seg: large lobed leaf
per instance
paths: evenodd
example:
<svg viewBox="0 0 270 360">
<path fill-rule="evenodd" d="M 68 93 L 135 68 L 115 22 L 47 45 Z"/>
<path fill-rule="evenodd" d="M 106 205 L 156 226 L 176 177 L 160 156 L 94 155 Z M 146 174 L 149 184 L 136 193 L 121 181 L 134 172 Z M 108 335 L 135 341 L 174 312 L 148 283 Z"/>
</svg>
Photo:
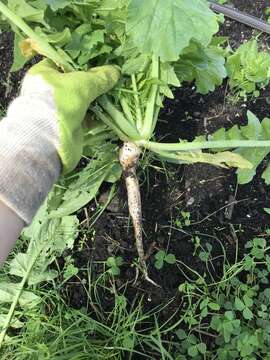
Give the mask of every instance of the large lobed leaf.
<svg viewBox="0 0 270 360">
<path fill-rule="evenodd" d="M 213 36 L 219 29 L 217 17 L 210 9 L 206 1 L 202 0 L 131 0 L 128 8 L 127 33 L 132 39 L 137 48 L 143 53 L 152 54 L 152 53 L 161 58 L 163 62 L 177 61 L 182 50 L 189 45 L 191 39 L 195 39 L 205 47 L 209 44 Z"/>
</svg>

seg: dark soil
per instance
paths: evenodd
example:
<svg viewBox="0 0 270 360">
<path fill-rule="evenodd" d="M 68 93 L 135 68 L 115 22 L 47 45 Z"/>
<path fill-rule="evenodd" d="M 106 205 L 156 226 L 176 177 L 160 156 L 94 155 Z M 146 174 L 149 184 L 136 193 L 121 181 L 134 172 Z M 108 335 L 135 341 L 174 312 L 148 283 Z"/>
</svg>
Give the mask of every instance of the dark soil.
<svg viewBox="0 0 270 360">
<path fill-rule="evenodd" d="M 21 71 L 14 73 L 9 72 L 13 62 L 13 34 L 6 32 L 0 34 L 0 87 L 0 107 L 6 109 L 9 103 L 18 95 L 19 89 L 21 85 L 21 81 L 26 72 L 36 61 L 35 59 L 29 62 Z"/>
<path fill-rule="evenodd" d="M 270 217 L 262 210 L 270 206 L 270 191 L 259 176 L 266 164 L 261 166 L 256 177 L 252 183 L 244 186 L 238 186 L 234 170 L 226 170 L 206 165 L 183 166 L 167 165 L 165 169 L 159 163 L 152 161 L 148 170 L 139 169 L 142 187 L 145 246 L 149 256 L 148 261 L 150 276 L 161 288 L 155 288 L 141 278 L 134 286 L 135 267 L 131 265 L 137 256 L 132 229 L 129 222 L 124 187 L 121 186 L 114 202 L 103 213 L 95 225 L 94 234 L 85 237 L 85 245 L 74 253 L 75 265 L 86 269 L 90 260 L 93 265 L 93 277 L 96 278 L 104 270 L 95 262 L 104 260 L 113 255 L 122 256 L 126 263 L 121 269 L 121 274 L 116 281 L 117 288 L 122 288 L 131 303 L 136 298 L 144 297 L 144 307 L 148 309 L 164 304 L 174 297 L 174 302 L 162 313 L 162 317 L 167 318 L 179 307 L 178 287 L 186 278 L 176 265 L 165 265 L 162 271 L 157 271 L 154 266 L 154 255 L 160 248 L 175 254 L 176 258 L 201 273 L 205 270 L 203 264 L 195 254 L 193 257 L 195 236 L 199 237 L 203 247 L 207 242 L 213 245 L 213 255 L 221 254 L 221 247 L 218 240 L 222 243 L 226 250 L 228 258 L 233 261 L 237 244 L 242 255 L 246 242 L 255 236 L 259 236 L 265 233 L 265 229 L 270 227 Z M 180 137 L 191 140 L 197 135 L 211 133 L 221 127 L 230 128 L 233 124 L 246 124 L 246 109 L 251 110 L 261 119 L 269 115 L 270 86 L 265 90 L 257 100 L 231 105 L 227 100 L 227 87 L 225 82 L 221 88 L 206 96 L 197 95 L 192 85 L 185 85 L 175 92 L 175 100 L 167 102 L 166 107 L 163 111 L 156 135 L 164 141 L 177 141 Z M 7 75 L 12 56 L 10 35 L 2 34 L 0 38 L 1 43 L 0 74 L 0 102 L 4 107 L 17 93 L 22 73 Z M 255 33 L 252 29 L 232 21 L 226 20 L 222 29 L 222 34 L 230 37 L 231 47 L 238 47 L 243 41 L 252 37 Z M 86 289 L 79 280 L 74 279 L 65 289 L 69 297 L 70 304 L 77 308 L 88 305 Z M 257 0 L 234 0 L 234 5 L 238 8 L 261 18 L 265 18 L 264 9 L 269 5 L 269 1 Z M 113 295 L 105 291 L 101 295 L 103 306 L 109 309 L 114 300 Z M 178 223 L 182 221 L 181 211 L 190 213 L 191 225 L 180 227 Z M 264 48 L 270 46 L 270 36 L 262 34 L 261 38 Z M 217 261 L 214 275 L 219 277 L 219 265 Z M 93 210 L 93 203 L 87 208 L 90 214 Z M 87 278 L 85 273 L 81 272 L 81 278 Z"/>
</svg>

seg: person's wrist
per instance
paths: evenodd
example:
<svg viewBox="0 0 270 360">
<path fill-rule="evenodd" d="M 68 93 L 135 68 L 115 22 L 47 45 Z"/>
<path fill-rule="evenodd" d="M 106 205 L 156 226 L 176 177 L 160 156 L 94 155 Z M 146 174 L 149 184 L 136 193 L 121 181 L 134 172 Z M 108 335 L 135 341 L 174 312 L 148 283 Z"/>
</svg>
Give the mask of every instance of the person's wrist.
<svg viewBox="0 0 270 360">
<path fill-rule="evenodd" d="M 0 122 L 0 199 L 8 206 L 27 224 L 29 224 L 55 182 L 59 176 L 61 171 L 61 163 L 57 152 L 58 132 L 57 123 L 55 120 L 56 112 L 50 100 L 45 96 L 38 93 L 27 94 L 23 93 L 10 106 L 8 110 L 7 117 Z"/>
</svg>

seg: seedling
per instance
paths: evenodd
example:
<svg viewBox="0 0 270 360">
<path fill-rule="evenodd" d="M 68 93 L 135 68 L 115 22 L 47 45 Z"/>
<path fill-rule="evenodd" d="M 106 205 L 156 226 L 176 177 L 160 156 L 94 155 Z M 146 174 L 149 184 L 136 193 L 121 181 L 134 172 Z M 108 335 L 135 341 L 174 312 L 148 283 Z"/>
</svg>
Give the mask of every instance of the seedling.
<svg viewBox="0 0 270 360">
<path fill-rule="evenodd" d="M 106 262 L 106 264 L 109 269 L 108 271 L 111 275 L 116 276 L 120 275 L 120 268 L 123 264 L 124 262 L 122 257 L 118 256 L 119 257 L 109 257 Z"/>
<path fill-rule="evenodd" d="M 181 228 L 186 226 L 187 227 L 191 225 L 191 223 L 190 216 L 191 216 L 190 212 L 183 211 L 182 210 L 180 214 L 181 216 L 179 218 L 175 219 L 175 221 L 174 222 L 177 227 Z"/>
<path fill-rule="evenodd" d="M 176 259 L 175 255 L 170 253 L 168 254 L 163 250 L 159 250 L 157 254 L 155 256 L 155 261 L 154 265 L 156 269 L 160 270 L 163 268 L 164 264 L 164 262 L 172 265 L 176 263 Z"/>
</svg>

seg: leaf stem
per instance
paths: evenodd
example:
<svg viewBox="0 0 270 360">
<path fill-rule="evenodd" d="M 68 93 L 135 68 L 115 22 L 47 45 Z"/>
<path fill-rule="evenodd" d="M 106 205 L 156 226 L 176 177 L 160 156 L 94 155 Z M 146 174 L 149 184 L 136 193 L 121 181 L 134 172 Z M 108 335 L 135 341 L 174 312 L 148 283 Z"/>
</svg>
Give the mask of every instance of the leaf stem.
<svg viewBox="0 0 270 360">
<path fill-rule="evenodd" d="M 114 122 L 122 132 L 126 134 L 129 138 L 133 140 L 137 140 L 141 138 L 135 126 L 124 116 L 122 112 L 117 109 L 105 94 L 98 99 L 98 102 L 103 109 L 108 113 Z"/>
<path fill-rule="evenodd" d="M 134 125 L 135 125 L 135 122 L 129 106 L 124 96 L 121 96 L 120 99 L 120 103 L 124 113 L 128 121 Z"/>
<path fill-rule="evenodd" d="M 154 116 L 155 118 L 156 110 L 156 103 L 158 91 L 159 87 L 158 84 L 153 84 L 151 88 L 149 99 L 147 105 L 144 119 L 143 123 L 143 127 L 141 132 L 143 139 L 147 139 L 151 138 L 153 130 L 153 124 L 155 121 Z M 152 79 L 154 80 L 158 80 L 159 78 L 159 59 L 154 55 L 153 54 L 152 61 Z"/>
<path fill-rule="evenodd" d="M 109 128 L 113 130 L 122 141 L 128 141 L 128 136 L 120 130 L 110 117 L 101 111 L 96 108 L 92 107 L 91 109 L 97 117 L 97 118 L 105 123 Z"/>
<path fill-rule="evenodd" d="M 142 127 L 142 114 L 140 100 L 139 98 L 137 85 L 136 76 L 133 74 L 131 77 L 132 81 L 132 85 L 134 98 L 136 107 L 136 118 L 137 128 L 139 132 L 141 131 Z"/>
<path fill-rule="evenodd" d="M 31 39 L 34 40 L 42 51 L 43 55 L 47 57 L 53 61 L 57 65 L 62 67 L 66 71 L 74 71 L 73 66 L 66 61 L 53 47 L 42 38 L 38 35 L 27 25 L 25 21 L 12 11 L 4 4 L 0 0 L 0 12 L 7 18 Z"/>
<path fill-rule="evenodd" d="M 270 140 L 232 140 L 210 141 L 206 141 L 202 142 L 200 141 L 176 143 L 163 143 L 153 142 L 144 140 L 140 140 L 135 142 L 137 145 L 153 151 L 166 151 L 170 152 L 185 151 L 193 151 L 207 149 L 212 149 L 235 148 L 263 148 L 270 147 Z"/>
</svg>

